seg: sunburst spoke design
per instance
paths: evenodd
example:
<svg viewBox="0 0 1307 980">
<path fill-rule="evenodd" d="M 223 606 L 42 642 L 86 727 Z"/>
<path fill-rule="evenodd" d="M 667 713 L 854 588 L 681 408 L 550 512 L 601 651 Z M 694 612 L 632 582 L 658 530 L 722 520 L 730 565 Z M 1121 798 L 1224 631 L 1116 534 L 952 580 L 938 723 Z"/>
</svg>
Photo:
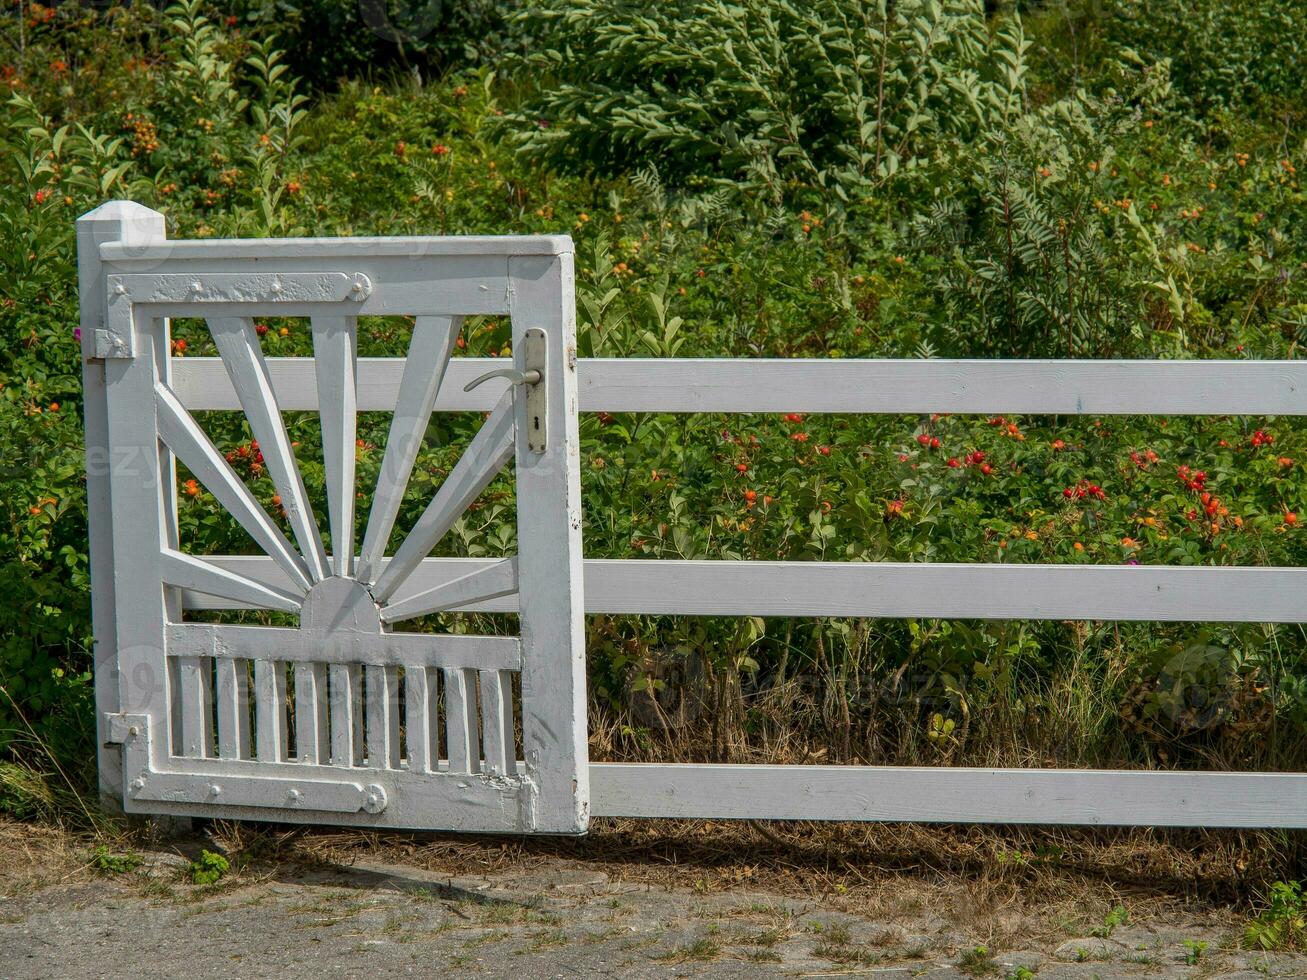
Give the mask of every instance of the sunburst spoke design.
<svg viewBox="0 0 1307 980">
<path fill-rule="evenodd" d="M 155 386 L 157 422 L 160 438 L 250 535 L 286 572 L 297 586 L 307 591 L 313 583 L 307 566 L 246 486 L 170 389 L 160 383 Z"/>
<path fill-rule="evenodd" d="M 372 593 L 377 601 L 384 604 L 430 552 L 458 518 L 506 464 L 514 449 L 514 388 L 510 387 L 503 395 L 490 416 L 483 425 L 378 579 Z"/>
<path fill-rule="evenodd" d="M 508 558 L 474 572 L 384 607 L 381 611 L 382 622 L 393 623 L 515 593 L 518 588 L 517 558 Z"/>
<path fill-rule="evenodd" d="M 357 361 L 356 318 L 315 316 L 311 319 L 330 525 L 331 531 L 333 573 L 339 576 L 347 576 L 353 573 L 355 526 L 356 379 Z"/>
<path fill-rule="evenodd" d="M 298 613 L 301 608 L 301 599 L 295 595 L 258 582 L 195 557 L 167 548 L 162 554 L 162 571 L 165 584 L 204 593 L 208 595 L 254 604 L 262 608 Z"/>
<path fill-rule="evenodd" d="M 371 581 L 389 540 L 411 472 L 417 458 L 444 374 L 463 321 L 462 316 L 418 316 L 415 322 L 360 556 L 357 578 L 362 581 Z"/>
<path fill-rule="evenodd" d="M 252 318 L 209 318 L 211 333 L 263 456 L 313 580 L 319 581 L 330 574 L 323 545 L 280 411 Z"/>
</svg>

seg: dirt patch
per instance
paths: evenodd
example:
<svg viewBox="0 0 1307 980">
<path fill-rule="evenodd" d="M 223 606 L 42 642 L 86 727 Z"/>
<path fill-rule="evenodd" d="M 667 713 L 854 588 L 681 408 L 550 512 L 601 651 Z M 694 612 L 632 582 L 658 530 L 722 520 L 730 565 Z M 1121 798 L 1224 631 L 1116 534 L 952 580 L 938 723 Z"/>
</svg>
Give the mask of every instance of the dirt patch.
<svg viewBox="0 0 1307 980">
<path fill-rule="evenodd" d="M 165 843 L 140 836 L 95 839 L 0 822 L 0 974 L 11 977 L 202 973 L 250 976 L 353 975 L 364 971 L 509 977 L 597 976 L 650 977 L 841 976 L 845 975 L 1050 977 L 1307 975 L 1307 956 L 1253 953 L 1237 947 L 1247 909 L 1211 901 L 1212 885 L 1184 881 L 1185 864 L 1146 882 L 1163 857 L 1132 834 L 1091 851 L 1071 833 L 1058 853 L 1047 837 L 913 827 L 810 827 L 686 822 L 599 821 L 592 835 L 582 840 L 482 838 L 289 830 L 222 823 Z M 213 886 L 192 885 L 186 868 L 202 848 L 227 855 L 233 868 Z M 1188 871 L 1205 868 L 1197 852 Z"/>
</svg>

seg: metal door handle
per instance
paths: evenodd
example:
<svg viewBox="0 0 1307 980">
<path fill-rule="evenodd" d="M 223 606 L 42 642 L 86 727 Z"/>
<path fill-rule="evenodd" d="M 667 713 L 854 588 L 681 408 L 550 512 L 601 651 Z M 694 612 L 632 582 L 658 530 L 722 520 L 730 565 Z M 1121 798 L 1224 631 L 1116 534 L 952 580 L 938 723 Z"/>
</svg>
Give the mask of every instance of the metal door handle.
<svg viewBox="0 0 1307 980">
<path fill-rule="evenodd" d="M 547 385 L 543 383 L 547 373 L 547 336 L 540 328 L 529 328 L 523 332 L 519 355 L 524 368 L 508 366 L 492 370 L 474 379 L 463 388 L 464 392 L 469 392 L 490 379 L 506 378 L 511 386 L 522 386 L 525 390 L 525 419 L 527 448 L 533 453 L 542 454 L 546 452 L 548 411 Z"/>
<path fill-rule="evenodd" d="M 469 392 L 483 383 L 493 378 L 502 377 L 508 379 L 512 385 L 534 385 L 539 383 L 542 376 L 540 370 L 530 369 L 523 371 L 513 367 L 507 367 L 490 371 L 474 379 L 463 388 L 464 392 Z"/>
</svg>

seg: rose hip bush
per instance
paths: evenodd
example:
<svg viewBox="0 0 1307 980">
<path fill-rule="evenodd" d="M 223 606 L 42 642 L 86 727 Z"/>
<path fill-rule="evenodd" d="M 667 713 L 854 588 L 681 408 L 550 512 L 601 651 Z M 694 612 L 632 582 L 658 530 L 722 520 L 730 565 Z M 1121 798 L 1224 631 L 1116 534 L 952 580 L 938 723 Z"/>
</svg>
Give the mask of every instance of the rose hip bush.
<svg viewBox="0 0 1307 980">
<path fill-rule="evenodd" d="M 985 100 L 967 125 L 936 119 L 909 140 L 912 118 L 873 114 L 863 83 L 899 69 L 862 63 L 822 21 L 848 4 L 814 5 L 804 25 L 802 63 L 826 63 L 828 74 L 781 73 L 803 93 L 819 81 L 831 91 L 758 112 L 748 147 L 719 128 L 701 132 L 692 102 L 715 77 L 642 67 L 661 50 L 646 37 L 622 51 L 621 35 L 642 29 L 636 5 L 601 30 L 562 15 L 560 4 L 527 5 L 510 30 L 556 45 L 518 76 L 468 67 L 440 80 L 343 78 L 328 94 L 297 82 L 257 8 L 25 6 L 0 20 L 12 52 L 0 68 L 10 98 L 0 122 L 0 273 L 0 409 L 5 511 L 0 552 L 0 753 L 34 770 L 85 773 L 91 752 L 90 637 L 73 227 L 76 217 L 108 197 L 131 197 L 165 213 L 171 236 L 570 233 L 577 243 L 579 345 L 584 356 L 741 357 L 1120 356 L 1298 358 L 1307 325 L 1307 214 L 1298 173 L 1304 163 L 1301 105 L 1229 116 L 1172 87 L 1163 49 L 1147 60 L 1123 43 L 1116 14 L 1082 16 L 1084 47 L 1068 53 L 1060 21 L 986 20 L 980 3 L 947 5 L 969 45 L 929 56 L 975 73 L 974 85 L 930 93 L 931 113 Z M 581 422 L 586 552 L 595 557 L 1201 565 L 1307 565 L 1307 431 L 1297 419 L 998 416 L 821 416 L 792 412 L 762 416 L 585 414 Z M 596 756 L 1064 764 L 1303 766 L 1307 648 L 1299 626 L 758 619 L 594 616 L 587 635 Z M 447 554 L 494 555 L 513 551 L 513 481 L 497 479 L 441 546 Z M 184 469 L 177 484 L 182 541 L 199 553 L 250 551 L 249 541 Z M 641 84 L 659 79 L 659 149 L 646 151 L 638 112 L 615 135 L 578 114 L 541 112 L 599 84 L 615 90 L 609 110 L 640 103 Z M 411 524 L 480 421 L 474 414 L 433 420 L 399 524 Z M 275 520 L 285 519 L 256 442 L 238 415 L 209 412 L 202 423 Z M 316 417 L 286 414 L 317 512 L 325 513 Z M 458 356 L 511 357 L 509 322 L 480 316 L 465 323 Z M 365 413 L 357 433 L 361 515 L 384 450 L 388 418 Z M 402 317 L 360 323 L 360 354 L 402 355 L 411 324 Z M 258 324 L 268 355 L 309 355 L 307 323 L 287 318 Z M 747 84 L 768 60 L 756 51 L 730 77 L 732 103 L 754 108 L 769 92 Z M 174 357 L 215 354 L 203 323 L 174 322 Z M 860 157 L 853 143 L 880 136 L 904 147 L 899 170 Z M 602 49 L 600 61 L 568 80 L 567 31 Z M 884 50 L 909 60 L 912 24 L 893 22 Z M 441 616 L 432 628 L 500 628 L 500 619 Z M 659 157 L 672 145 L 698 146 L 697 156 Z M 686 33 L 677 54 L 716 40 Z M 779 23 L 765 0 L 749 16 Z M 1248 106 L 1245 85 L 1227 103 Z"/>
</svg>

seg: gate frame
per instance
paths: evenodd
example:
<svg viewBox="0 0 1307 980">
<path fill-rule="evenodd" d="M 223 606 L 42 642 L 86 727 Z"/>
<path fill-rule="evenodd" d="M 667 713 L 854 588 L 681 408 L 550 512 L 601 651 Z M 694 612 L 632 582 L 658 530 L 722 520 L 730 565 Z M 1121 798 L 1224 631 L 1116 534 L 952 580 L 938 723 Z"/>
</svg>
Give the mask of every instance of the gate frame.
<svg viewBox="0 0 1307 980">
<path fill-rule="evenodd" d="M 1307 623 L 1307 568 L 703 561 L 586 560 L 585 611 L 621 614 L 839 616 Z M 1005 413 L 1088 415 L 1307 415 L 1307 361 L 1224 361 L 588 359 L 578 362 L 580 411 L 610 412 Z M 1237 827 L 1307 827 L 1307 773 L 901 767 L 591 763 L 592 814 L 603 816 Z M 234 396 L 218 362 L 188 357 L 174 365 L 174 387 L 189 409 L 233 408 Z M 390 408 L 403 359 L 359 360 L 359 411 Z M 461 385 L 497 362 L 470 358 L 453 361 L 435 410 L 486 410 L 489 396 Z M 272 380 L 284 409 L 316 410 L 312 373 L 285 360 L 269 359 Z M 426 559 L 417 574 L 429 588 L 480 568 L 478 559 Z M 267 560 L 228 556 L 223 565 L 270 585 L 281 581 Z M 135 248 L 126 240 L 99 249 L 107 261 L 129 261 Z M 197 595 L 182 593 L 188 608 L 239 608 Z M 499 599 L 455 608 L 488 613 L 506 608 Z M 233 257 L 257 242 L 210 243 Z M 113 666 L 111 651 L 97 650 L 97 693 L 101 666 Z M 92 569 L 103 578 L 103 545 L 98 565 L 93 538 Z"/>
<path fill-rule="evenodd" d="M 572 247 L 566 235 L 468 239 L 352 239 L 260 242 L 166 241 L 162 216 L 131 202 L 111 202 L 78 221 L 92 577 L 101 794 L 128 812 L 336 822 L 371 826 L 427 826 L 477 832 L 584 833 L 589 815 L 581 564 L 581 540 Z M 156 383 L 171 387 L 168 316 L 219 317 L 339 315 L 413 314 L 453 318 L 484 313 L 511 317 L 515 350 L 534 350 L 532 393 L 507 400 L 504 380 L 482 390 L 509 407 L 508 425 L 516 458 L 518 553 L 512 565 L 520 628 L 521 732 L 527 758 L 517 761 L 510 737 L 505 768 L 490 763 L 490 727 L 501 744 L 512 729 L 512 705 L 501 663 L 479 664 L 472 636 L 444 639 L 428 662 L 449 667 L 500 669 L 499 681 L 481 692 L 488 760 L 469 774 L 427 760 L 419 773 L 397 763 L 328 765 L 326 759 L 214 758 L 209 738 L 177 740 L 170 645 L 196 633 L 187 650 L 224 628 L 181 623 L 182 592 L 164 572 L 164 548 L 176 549 L 176 469 L 156 417 Z M 305 657 L 266 655 L 278 630 L 252 627 L 252 646 L 235 657 L 280 663 Z M 546 439 L 533 438 L 526 419 L 543 404 Z M 205 700 L 186 689 L 178 703 L 206 716 Z M 410 599 L 423 599 L 406 583 L 393 611 Z M 335 659 L 372 663 L 345 653 Z M 297 358 L 313 371 L 315 357 Z"/>
</svg>

